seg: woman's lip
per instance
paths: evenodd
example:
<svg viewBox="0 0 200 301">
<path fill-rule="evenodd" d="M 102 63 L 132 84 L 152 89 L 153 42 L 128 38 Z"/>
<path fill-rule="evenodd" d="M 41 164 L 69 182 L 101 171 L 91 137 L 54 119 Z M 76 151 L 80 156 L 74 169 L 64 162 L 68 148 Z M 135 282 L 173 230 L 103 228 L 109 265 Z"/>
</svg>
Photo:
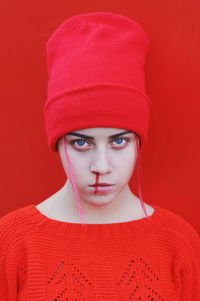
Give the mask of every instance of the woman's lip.
<svg viewBox="0 0 200 301">
<path fill-rule="evenodd" d="M 92 187 L 97 186 L 113 186 L 114 184 L 100 183 L 91 185 L 88 186 L 94 186 Z"/>
<path fill-rule="evenodd" d="M 91 187 L 106 187 L 113 186 L 115 185 L 109 184 L 110 185 L 106 184 L 104 185 L 88 185 Z"/>
<path fill-rule="evenodd" d="M 95 185 L 97 186 L 93 185 L 89 185 L 89 188 L 88 189 L 92 191 L 94 193 L 109 193 L 109 192 L 114 190 L 115 189 L 115 185 Z"/>
</svg>

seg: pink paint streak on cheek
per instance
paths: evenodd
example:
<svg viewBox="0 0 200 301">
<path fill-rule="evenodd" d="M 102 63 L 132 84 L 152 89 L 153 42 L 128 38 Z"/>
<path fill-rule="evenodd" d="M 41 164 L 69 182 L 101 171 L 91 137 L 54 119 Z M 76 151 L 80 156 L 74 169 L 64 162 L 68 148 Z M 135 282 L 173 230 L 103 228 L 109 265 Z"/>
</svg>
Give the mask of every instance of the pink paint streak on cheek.
<svg viewBox="0 0 200 301">
<path fill-rule="evenodd" d="M 95 185 L 98 185 L 99 179 L 99 174 L 96 174 L 96 180 Z M 94 193 L 97 193 L 98 191 L 98 186 L 95 186 L 95 190 Z"/>
</svg>

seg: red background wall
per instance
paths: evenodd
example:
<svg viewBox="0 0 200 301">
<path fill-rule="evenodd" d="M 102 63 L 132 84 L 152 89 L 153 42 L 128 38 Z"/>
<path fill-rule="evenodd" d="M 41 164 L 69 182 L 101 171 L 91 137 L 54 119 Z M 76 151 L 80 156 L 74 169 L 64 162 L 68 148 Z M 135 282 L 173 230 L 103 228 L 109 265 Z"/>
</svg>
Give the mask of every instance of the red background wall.
<svg viewBox="0 0 200 301">
<path fill-rule="evenodd" d="M 46 43 L 53 31 L 66 19 L 76 14 L 97 11 L 108 11 L 125 15 L 134 19 L 142 25 L 150 40 L 150 47 L 145 68 L 147 77 L 146 81 L 147 91 L 152 100 L 151 114 L 148 143 L 142 153 L 142 187 L 143 199 L 148 203 L 153 203 L 170 210 L 183 217 L 200 233 L 200 221 L 199 217 L 200 205 L 199 179 L 200 161 L 199 153 L 200 149 L 200 125 L 199 121 L 200 105 L 200 20 L 199 16 L 200 2 L 196 0 L 187 1 L 183 0 L 155 0 L 91 1 L 75 1 L 69 2 L 61 0 L 57 2 L 48 0 L 38 1 L 31 1 L 20 0 L 16 1 L 0 1 L 2 15 L 0 56 L 1 70 L 1 87 L 0 91 L 1 101 L 0 125 L 1 141 L 0 155 L 1 173 L 1 201 L 0 212 L 1 216 L 13 210 L 33 203 L 37 204 L 56 192 L 64 185 L 66 178 L 58 154 L 49 152 L 48 148 L 44 125 L 42 109 L 46 98 L 47 86 Z M 135 194 L 138 195 L 135 183 L 132 183 Z"/>
</svg>

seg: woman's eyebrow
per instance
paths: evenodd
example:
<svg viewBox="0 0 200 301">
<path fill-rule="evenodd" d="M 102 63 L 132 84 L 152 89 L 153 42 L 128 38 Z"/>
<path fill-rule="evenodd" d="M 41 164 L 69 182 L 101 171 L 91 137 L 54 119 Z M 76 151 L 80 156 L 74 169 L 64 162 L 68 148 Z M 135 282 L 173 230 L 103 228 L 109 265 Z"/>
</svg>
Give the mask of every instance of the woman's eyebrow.
<svg viewBox="0 0 200 301">
<path fill-rule="evenodd" d="M 93 140 L 94 138 L 94 137 L 78 133 L 72 132 L 69 133 L 65 135 L 71 135 L 81 137 L 86 139 L 90 139 Z M 125 131 L 123 132 L 109 136 L 108 138 L 114 138 L 128 133 L 132 133 L 132 131 Z"/>
</svg>

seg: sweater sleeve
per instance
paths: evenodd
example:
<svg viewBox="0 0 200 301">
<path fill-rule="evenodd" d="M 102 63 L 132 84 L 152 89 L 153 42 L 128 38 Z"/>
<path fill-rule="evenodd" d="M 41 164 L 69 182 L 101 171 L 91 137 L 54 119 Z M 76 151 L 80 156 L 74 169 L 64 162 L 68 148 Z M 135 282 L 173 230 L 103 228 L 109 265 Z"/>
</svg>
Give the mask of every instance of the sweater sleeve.
<svg viewBox="0 0 200 301">
<path fill-rule="evenodd" d="M 3 301 L 16 301 L 17 299 L 17 266 L 16 268 L 17 262 L 16 254 L 17 252 L 16 247 L 13 230 L 11 225 L 8 223 L 7 217 L 4 217 L 0 219 L 0 300 Z"/>
<path fill-rule="evenodd" d="M 189 224 L 188 223 L 188 227 L 184 229 L 185 231 L 185 240 L 184 244 L 186 248 L 181 259 L 182 262 L 180 266 L 179 275 L 181 283 L 181 300 L 184 301 L 199 301 L 200 299 L 200 238 L 198 234 L 194 228 Z"/>
</svg>

